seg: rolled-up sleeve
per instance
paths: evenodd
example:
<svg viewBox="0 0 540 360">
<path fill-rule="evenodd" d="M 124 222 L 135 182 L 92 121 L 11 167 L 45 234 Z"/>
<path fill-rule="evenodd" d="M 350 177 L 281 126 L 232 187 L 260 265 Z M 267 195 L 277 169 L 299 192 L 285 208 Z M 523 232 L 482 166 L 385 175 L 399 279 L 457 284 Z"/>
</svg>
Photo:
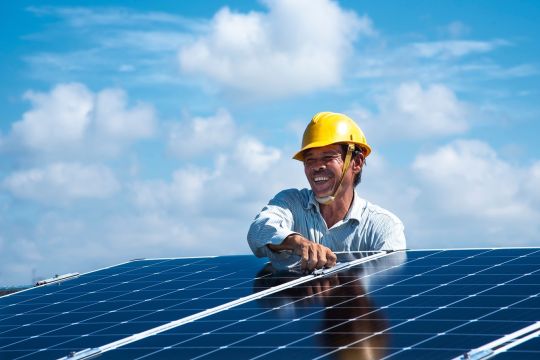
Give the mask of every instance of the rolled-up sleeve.
<svg viewBox="0 0 540 360">
<path fill-rule="evenodd" d="M 270 250 L 266 245 L 271 244 L 280 245 L 286 237 L 297 232 L 293 231 L 294 225 L 294 219 L 293 212 L 299 210 L 295 207 L 302 208 L 301 204 L 294 205 L 291 196 L 291 191 L 284 190 L 276 195 L 260 212 L 255 218 L 250 227 L 247 236 L 248 244 L 255 255 L 259 257 L 280 258 L 287 257 L 286 253 L 276 253 Z"/>
</svg>

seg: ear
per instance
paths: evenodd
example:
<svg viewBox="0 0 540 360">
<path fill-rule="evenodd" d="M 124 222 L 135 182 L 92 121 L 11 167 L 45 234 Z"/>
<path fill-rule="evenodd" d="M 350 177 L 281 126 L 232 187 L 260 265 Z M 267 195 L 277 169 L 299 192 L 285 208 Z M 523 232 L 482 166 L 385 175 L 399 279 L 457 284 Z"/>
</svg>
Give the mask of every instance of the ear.
<svg viewBox="0 0 540 360">
<path fill-rule="evenodd" d="M 365 157 L 363 153 L 360 153 L 352 159 L 351 164 L 350 166 L 354 174 L 356 174 L 360 172 L 363 166 Z"/>
</svg>

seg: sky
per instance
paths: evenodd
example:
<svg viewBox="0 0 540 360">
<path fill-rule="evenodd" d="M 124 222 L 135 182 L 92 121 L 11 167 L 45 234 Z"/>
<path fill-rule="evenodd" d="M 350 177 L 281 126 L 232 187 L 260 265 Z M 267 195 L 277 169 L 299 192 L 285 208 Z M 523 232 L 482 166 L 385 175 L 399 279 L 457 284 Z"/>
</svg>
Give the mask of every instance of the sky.
<svg viewBox="0 0 540 360">
<path fill-rule="evenodd" d="M 343 1 L 319 0 L 210 1 L 31 1 L 1 2 L 0 129 L 0 286 L 22 285 L 58 274 L 89 271 L 138 258 L 248 254 L 246 231 L 257 212 L 281 189 L 307 187 L 302 164 L 290 158 L 300 147 L 302 132 L 315 112 L 326 111 L 346 113 L 361 126 L 372 148 L 357 193 L 394 213 L 404 222 L 408 248 L 437 248 L 539 246 L 540 222 L 540 56 L 540 6 L 537 1 Z"/>
</svg>

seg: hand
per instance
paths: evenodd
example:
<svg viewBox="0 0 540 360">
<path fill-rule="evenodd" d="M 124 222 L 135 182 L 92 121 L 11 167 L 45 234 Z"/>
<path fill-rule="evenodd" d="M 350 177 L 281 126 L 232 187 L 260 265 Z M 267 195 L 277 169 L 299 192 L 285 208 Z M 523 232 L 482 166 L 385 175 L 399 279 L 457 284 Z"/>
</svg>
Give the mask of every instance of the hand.
<svg viewBox="0 0 540 360">
<path fill-rule="evenodd" d="M 292 250 L 293 253 L 301 257 L 301 270 L 310 272 L 316 269 L 325 268 L 329 268 L 335 266 L 337 258 L 335 254 L 328 248 L 322 245 L 313 242 L 305 238 L 298 234 L 291 234 L 279 245 L 275 245 L 271 244 L 267 245 L 272 251 L 288 250 Z"/>
</svg>

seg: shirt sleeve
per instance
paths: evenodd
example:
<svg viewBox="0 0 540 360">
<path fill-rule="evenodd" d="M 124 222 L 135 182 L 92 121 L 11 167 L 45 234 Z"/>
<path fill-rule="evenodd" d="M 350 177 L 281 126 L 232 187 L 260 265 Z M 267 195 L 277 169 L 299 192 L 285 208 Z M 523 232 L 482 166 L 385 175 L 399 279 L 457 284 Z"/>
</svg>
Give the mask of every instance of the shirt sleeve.
<svg viewBox="0 0 540 360">
<path fill-rule="evenodd" d="M 392 216 L 386 221 L 382 225 L 380 231 L 380 235 L 378 243 L 380 244 L 379 250 L 402 250 L 406 249 L 406 241 L 403 223 L 396 217 Z"/>
<path fill-rule="evenodd" d="M 261 211 L 255 218 L 250 227 L 247 236 L 248 244 L 255 255 L 259 257 L 268 257 L 271 259 L 284 259 L 290 256 L 287 252 L 276 253 L 270 250 L 266 245 L 271 244 L 280 245 L 286 237 L 297 232 L 293 231 L 294 221 L 293 212 L 284 192 L 282 192 L 272 199 Z"/>
</svg>

